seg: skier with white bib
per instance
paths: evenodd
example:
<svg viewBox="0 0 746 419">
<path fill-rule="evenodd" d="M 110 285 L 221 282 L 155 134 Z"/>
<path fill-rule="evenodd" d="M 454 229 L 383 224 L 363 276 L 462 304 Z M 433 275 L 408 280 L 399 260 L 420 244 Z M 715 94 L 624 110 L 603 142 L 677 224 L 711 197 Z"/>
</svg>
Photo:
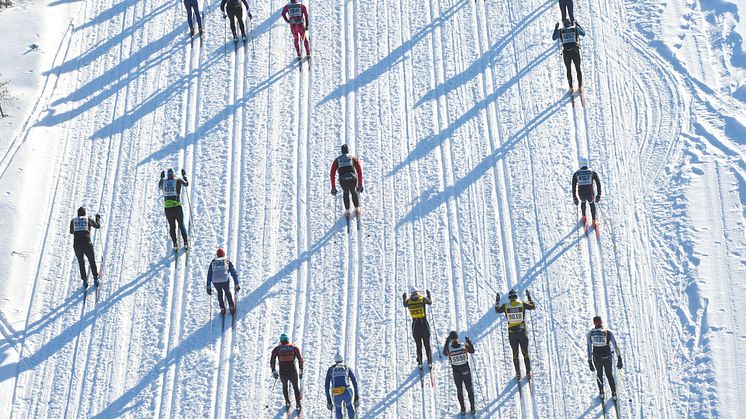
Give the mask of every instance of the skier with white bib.
<svg viewBox="0 0 746 419">
<path fill-rule="evenodd" d="M 600 397 L 604 398 L 604 384 L 603 380 L 604 372 L 608 380 L 613 400 L 617 399 L 616 385 L 612 368 L 612 363 L 613 351 L 617 356 L 617 369 L 623 368 L 623 363 L 619 348 L 612 332 L 604 327 L 600 316 L 593 317 L 594 328 L 588 332 L 587 337 L 588 364 L 591 371 L 596 371 L 597 375 L 597 382 Z M 611 350 L 611 344 L 614 348 L 614 351 Z"/>
<path fill-rule="evenodd" d="M 422 349 L 424 345 L 429 369 L 432 365 L 432 356 L 430 344 L 430 329 L 426 313 L 426 305 L 432 305 L 430 290 L 426 290 L 426 296 L 422 296 L 416 288 L 410 287 L 410 295 L 408 299 L 406 293 L 402 294 L 403 306 L 407 308 L 412 319 L 412 334 L 416 344 L 417 362 L 418 368 L 423 369 Z"/>
<path fill-rule="evenodd" d="M 182 188 L 189 186 L 185 170 L 181 170 L 182 178 L 176 177 L 173 169 L 169 168 L 167 172 L 162 171 L 160 175 L 160 180 L 158 184 L 159 189 L 162 191 L 164 199 L 165 214 L 167 218 L 169 226 L 169 232 L 172 242 L 174 251 L 178 252 L 179 246 L 176 234 L 176 224 L 178 223 L 181 235 L 185 248 L 189 249 L 189 243 L 186 228 L 184 224 L 184 214 L 180 199 Z"/>
<path fill-rule="evenodd" d="M 469 353 L 473 354 L 475 351 L 474 347 L 469 337 L 465 337 L 465 343 L 462 344 L 459 340 L 457 331 L 451 331 L 444 345 L 443 352 L 448 357 L 452 367 L 454 382 L 457 389 L 457 396 L 460 406 L 462 416 L 465 416 L 465 407 L 463 393 L 463 387 L 466 387 L 471 409 L 470 411 L 473 416 L 476 412 L 472 378 L 468 358 Z"/>
<path fill-rule="evenodd" d="M 86 270 L 84 257 L 88 259 L 94 279 L 94 284 L 97 288 L 99 284 L 99 275 L 95 259 L 94 249 L 92 244 L 90 231 L 91 227 L 98 229 L 100 226 L 100 215 L 96 214 L 95 219 L 86 216 L 86 211 L 84 207 L 80 207 L 77 211 L 78 217 L 71 219 L 69 233 L 74 235 L 74 241 L 73 245 L 75 254 L 78 262 L 80 274 L 83 284 L 84 289 L 88 287 L 87 271 Z"/>
<path fill-rule="evenodd" d="M 582 213 L 581 221 L 584 225 L 587 223 L 586 210 L 586 203 L 589 203 L 592 219 L 592 225 L 594 229 L 598 227 L 596 208 L 596 203 L 600 202 L 601 194 L 601 184 L 600 179 L 597 173 L 589 168 L 587 160 L 582 159 L 580 163 L 580 169 L 576 171 L 573 175 L 571 188 L 572 190 L 573 201 L 576 206 L 580 203 L 581 215 Z"/>
<path fill-rule="evenodd" d="M 359 398 L 358 385 L 354 373 L 345 363 L 341 354 L 337 353 L 334 360 L 335 362 L 327 371 L 325 382 L 325 393 L 327 397 L 327 407 L 330 411 L 334 408 L 337 419 L 343 419 L 343 409 L 346 407 L 348 419 L 356 418 L 355 410 L 359 405 Z M 349 387 L 352 383 L 352 389 Z"/>
<path fill-rule="evenodd" d="M 233 278 L 235 292 L 240 291 L 237 273 L 231 261 L 226 256 L 223 248 L 218 248 L 216 252 L 216 257 L 211 262 L 208 269 L 206 290 L 208 295 L 212 295 L 212 289 L 211 284 L 213 284 L 217 290 L 218 301 L 222 315 L 225 315 L 226 311 L 223 295 L 227 299 L 230 312 L 234 315 L 236 311 L 233 297 L 230 290 L 229 283 L 230 280 L 229 275 Z"/>
<path fill-rule="evenodd" d="M 566 70 L 570 93 L 573 89 L 573 79 L 570 65 L 574 64 L 578 80 L 578 90 L 582 90 L 582 79 L 579 37 L 587 35 L 585 31 L 577 22 L 573 22 L 569 17 L 562 20 L 564 28 L 559 28 L 559 23 L 556 24 L 551 40 L 560 40 L 562 44 L 562 48 L 563 58 Z"/>
<path fill-rule="evenodd" d="M 350 155 L 349 148 L 345 143 L 341 147 L 341 153 L 333 162 L 330 171 L 331 195 L 337 196 L 336 179 L 338 174 L 340 185 L 343 191 L 343 199 L 345 210 L 345 215 L 349 217 L 350 207 L 350 195 L 352 198 L 352 202 L 358 215 L 360 211 L 359 194 L 363 192 L 363 179 L 362 166 L 358 157 Z"/>
</svg>

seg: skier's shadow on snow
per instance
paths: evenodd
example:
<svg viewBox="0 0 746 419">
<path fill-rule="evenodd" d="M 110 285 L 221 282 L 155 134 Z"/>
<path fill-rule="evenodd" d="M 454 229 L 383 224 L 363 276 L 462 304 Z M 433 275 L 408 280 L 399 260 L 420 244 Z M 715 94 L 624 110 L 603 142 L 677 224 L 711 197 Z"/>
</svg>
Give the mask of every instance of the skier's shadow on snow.
<svg viewBox="0 0 746 419">
<path fill-rule="evenodd" d="M 534 264 L 523 276 L 518 283 L 521 289 L 527 289 L 531 284 L 555 262 L 561 258 L 567 251 L 575 247 L 585 236 L 577 233 L 581 225 L 577 225 L 564 236 L 557 241 L 557 243 L 545 252 L 541 259 Z"/>
<path fill-rule="evenodd" d="M 383 416 L 386 410 L 392 405 L 411 388 L 418 382 L 419 373 L 417 370 L 413 370 L 398 387 L 385 395 L 380 402 L 375 405 L 362 416 L 361 419 L 371 418 L 372 419 Z"/>
<path fill-rule="evenodd" d="M 166 256 L 157 262 L 150 265 L 148 270 L 128 283 L 117 289 L 109 296 L 100 301 L 95 310 L 87 312 L 84 316 L 52 338 L 31 355 L 25 356 L 16 363 L 1 365 L 0 370 L 0 382 L 33 369 L 48 359 L 75 339 L 80 331 L 89 327 L 95 319 L 104 313 L 113 309 L 118 302 L 134 293 L 144 284 L 149 282 L 154 277 L 165 267 L 170 265 L 173 256 Z M 81 302 L 81 293 L 77 290 L 71 297 L 75 301 Z M 93 299 L 90 292 L 87 299 Z M 54 326 L 53 322 L 46 325 Z"/>
<path fill-rule="evenodd" d="M 514 399 L 514 395 L 517 393 L 518 389 L 516 380 L 512 377 L 507 384 L 496 398 L 492 400 L 484 407 L 483 412 L 484 413 L 479 415 L 488 417 L 492 414 L 499 408 L 505 405 L 508 400 Z"/>
<path fill-rule="evenodd" d="M 411 206 L 410 212 L 396 223 L 397 229 L 408 223 L 421 219 L 447 201 L 458 196 L 484 176 L 494 169 L 498 162 L 517 146 L 520 141 L 540 126 L 563 107 L 570 98 L 563 96 L 557 100 L 527 122 L 525 126 L 512 135 L 498 148 L 485 158 L 465 175 L 441 191 L 430 189 L 423 192 Z M 470 119 L 490 103 L 495 100 L 500 91 L 496 91 L 474 107 L 445 130 L 438 135 L 433 137 L 432 144 L 439 144 L 455 130 L 452 126 L 465 124 L 464 118 Z M 520 73 L 513 78 L 521 77 Z M 388 175 L 394 175 L 394 171 Z"/>
</svg>

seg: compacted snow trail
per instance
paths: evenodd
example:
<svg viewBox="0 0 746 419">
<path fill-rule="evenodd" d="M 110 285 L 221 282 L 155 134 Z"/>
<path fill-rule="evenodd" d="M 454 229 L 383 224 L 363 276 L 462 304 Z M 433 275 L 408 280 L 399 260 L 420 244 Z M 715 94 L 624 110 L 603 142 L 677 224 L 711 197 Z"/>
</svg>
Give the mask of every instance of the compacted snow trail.
<svg viewBox="0 0 746 419">
<path fill-rule="evenodd" d="M 475 342 L 476 353 L 469 358 L 480 418 L 600 417 L 595 380 L 586 363 L 586 337 L 593 315 L 601 315 L 618 340 L 625 367 L 617 373 L 622 417 L 734 416 L 740 402 L 730 389 L 743 388 L 730 369 L 742 364 L 744 318 L 738 310 L 746 296 L 737 280 L 745 270 L 744 199 L 743 103 L 723 80 L 740 67 L 729 62 L 729 49 L 707 40 L 713 26 L 736 17 L 730 9 L 710 11 L 678 2 L 664 11 L 648 2 L 618 3 L 600 0 L 575 5 L 575 16 L 588 33 L 582 41 L 584 96 L 568 95 L 562 56 L 550 33 L 559 16 L 555 1 L 529 2 L 449 0 L 434 3 L 307 1 L 313 62 L 297 63 L 290 30 L 280 15 L 284 2 L 251 3 L 252 21 L 244 14 L 249 40 L 233 44 L 216 0 L 200 1 L 206 33 L 190 41 L 182 2 L 84 0 L 60 44 L 37 105 L 0 162 L 0 182 L 17 204 L 41 209 L 19 219 L 34 227 L 25 239 L 36 255 L 8 270 L 28 273 L 23 312 L 7 310 L 1 299 L 5 357 L 0 367 L 0 406 L 12 417 L 286 417 L 281 387 L 266 364 L 282 332 L 304 353 L 303 417 L 327 417 L 324 377 L 338 351 L 356 373 L 361 393 L 360 418 L 460 417 L 451 368 L 441 349 L 451 329 Z M 92 233 L 103 279 L 97 302 L 92 288 L 84 305 L 68 228 L 80 205 L 103 215 L 103 228 Z M 533 383 L 516 383 L 504 314 L 493 311 L 497 292 L 503 303 L 513 287 L 524 300 L 528 289 L 538 306 L 526 317 Z M 340 195 L 329 195 L 329 167 L 344 143 L 361 159 L 365 177 L 360 231 L 353 213 L 348 234 Z M 190 183 L 182 197 L 191 246 L 189 253 L 172 254 L 158 181 L 162 169 L 185 170 Z M 570 194 L 571 175 L 586 157 L 603 181 L 599 234 L 585 236 Z M 434 366 L 420 382 L 409 313 L 400 300 L 409 287 L 432 291 L 433 305 L 428 308 Z M 238 270 L 237 314 L 220 317 L 216 298 L 205 294 L 206 269 L 220 246 Z M 662 34 L 678 12 L 700 36 L 694 46 L 681 47 Z M 44 165 L 44 176 L 20 175 L 37 164 Z"/>
</svg>

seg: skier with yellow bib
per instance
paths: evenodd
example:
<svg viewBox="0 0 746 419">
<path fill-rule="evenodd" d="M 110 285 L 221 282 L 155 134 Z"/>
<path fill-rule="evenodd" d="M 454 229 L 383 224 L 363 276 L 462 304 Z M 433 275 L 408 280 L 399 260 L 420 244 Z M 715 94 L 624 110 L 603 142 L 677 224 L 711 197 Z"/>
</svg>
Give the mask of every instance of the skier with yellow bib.
<svg viewBox="0 0 746 419">
<path fill-rule="evenodd" d="M 409 291 L 410 295 L 408 299 L 406 292 L 402 295 L 404 307 L 408 309 L 412 319 L 412 334 L 417 346 L 417 360 L 418 368 L 422 369 L 422 347 L 425 346 L 426 355 L 428 360 L 428 367 L 432 367 L 432 356 L 430 342 L 430 329 L 426 313 L 426 305 L 432 305 L 430 290 L 426 290 L 426 296 L 422 296 L 416 288 L 410 287 Z"/>
<path fill-rule="evenodd" d="M 497 292 L 495 307 L 496 313 L 504 313 L 507 319 L 509 342 L 512 350 L 514 367 L 516 372 L 516 377 L 519 381 L 521 377 L 520 365 L 518 353 L 519 345 L 524 359 L 526 374 L 530 379 L 531 375 L 531 369 L 530 360 L 528 352 L 528 337 L 525 325 L 525 314 L 526 310 L 533 310 L 536 308 L 531 298 L 530 292 L 526 289 L 527 302 L 523 302 L 518 299 L 518 294 L 514 288 L 508 294 L 509 301 L 507 303 L 500 305 L 500 294 Z"/>
</svg>

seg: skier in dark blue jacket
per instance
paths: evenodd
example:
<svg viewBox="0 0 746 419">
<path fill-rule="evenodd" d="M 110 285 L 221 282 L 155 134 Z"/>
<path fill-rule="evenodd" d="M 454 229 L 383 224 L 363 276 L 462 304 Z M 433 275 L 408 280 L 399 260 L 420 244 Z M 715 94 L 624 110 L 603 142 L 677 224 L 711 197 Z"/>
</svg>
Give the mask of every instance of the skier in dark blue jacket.
<svg viewBox="0 0 746 419">
<path fill-rule="evenodd" d="M 221 0 L 220 8 L 223 13 L 224 20 L 226 17 L 230 19 L 230 26 L 233 36 L 233 41 L 236 42 L 238 41 L 236 30 L 235 21 L 238 21 L 239 26 L 242 36 L 243 41 L 247 40 L 244 21 L 243 20 L 243 10 L 241 6 L 242 3 L 246 7 L 248 16 L 250 20 L 253 19 L 249 6 L 246 0 Z"/>
<path fill-rule="evenodd" d="M 218 299 L 222 316 L 226 313 L 223 296 L 224 292 L 228 301 L 231 314 L 235 314 L 235 304 L 229 286 L 229 274 L 233 277 L 235 293 L 240 290 L 237 273 L 231 261 L 226 258 L 224 248 L 218 248 L 216 254 L 216 258 L 211 261 L 208 271 L 206 288 L 208 295 L 212 295 L 212 289 L 211 284 L 214 284 L 218 292 Z"/>
<path fill-rule="evenodd" d="M 580 53 L 579 37 L 587 35 L 585 31 L 577 22 L 573 22 L 568 17 L 563 20 L 564 27 L 559 29 L 559 23 L 556 24 L 552 37 L 553 40 L 560 39 L 563 49 L 563 58 L 566 69 L 568 82 L 571 93 L 573 89 L 573 80 L 571 70 L 571 64 L 574 64 L 576 70 L 578 81 L 578 90 L 582 90 L 582 75 L 580 67 L 581 62 Z"/>
<path fill-rule="evenodd" d="M 353 371 L 345 364 L 342 355 L 338 353 L 335 356 L 335 362 L 327 371 L 325 382 L 325 393 L 327 397 L 327 408 L 331 411 L 334 407 L 337 419 L 343 419 L 343 408 L 346 404 L 347 412 L 347 418 L 356 418 L 355 410 L 359 405 L 359 395 L 357 382 Z M 354 398 L 350 387 L 350 382 L 354 390 Z"/>
</svg>

